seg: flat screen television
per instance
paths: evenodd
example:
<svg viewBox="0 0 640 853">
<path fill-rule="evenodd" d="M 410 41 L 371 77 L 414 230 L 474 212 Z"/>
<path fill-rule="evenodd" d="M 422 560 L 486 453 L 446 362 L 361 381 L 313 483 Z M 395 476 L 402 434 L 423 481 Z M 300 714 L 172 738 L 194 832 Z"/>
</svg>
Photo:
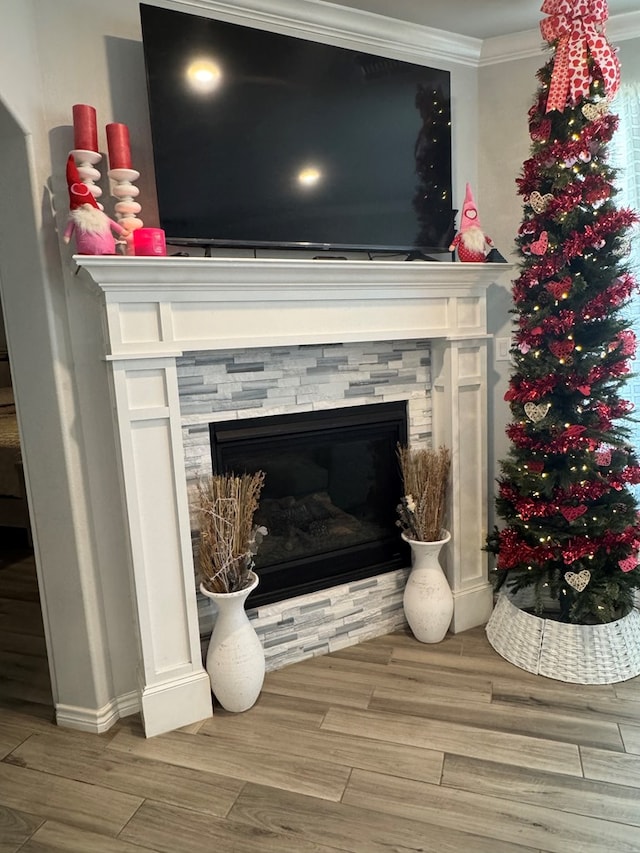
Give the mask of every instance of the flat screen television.
<svg viewBox="0 0 640 853">
<path fill-rule="evenodd" d="M 179 245 L 241 247 L 290 247 L 422 254 L 447 250 L 455 229 L 452 206 L 450 72 L 142 3 L 140 7 L 160 223 L 170 243 Z"/>
</svg>

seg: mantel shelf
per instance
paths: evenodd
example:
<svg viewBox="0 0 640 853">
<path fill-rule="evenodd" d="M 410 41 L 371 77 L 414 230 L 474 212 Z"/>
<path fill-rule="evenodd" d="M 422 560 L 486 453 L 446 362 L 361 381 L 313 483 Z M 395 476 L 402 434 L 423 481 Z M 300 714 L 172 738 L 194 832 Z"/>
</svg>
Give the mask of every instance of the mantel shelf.
<svg viewBox="0 0 640 853">
<path fill-rule="evenodd" d="M 453 262 L 440 262 L 373 260 L 330 260 L 255 258 L 203 258 L 95 256 L 75 255 L 74 259 L 79 266 L 87 269 L 94 280 L 106 291 L 125 290 L 134 286 L 170 287 L 180 285 L 217 289 L 229 285 L 267 285 L 295 286 L 317 284 L 339 287 L 365 284 L 373 288 L 401 284 L 428 287 L 435 285 L 449 288 L 486 287 L 512 265 L 501 264 L 465 264 Z"/>
</svg>

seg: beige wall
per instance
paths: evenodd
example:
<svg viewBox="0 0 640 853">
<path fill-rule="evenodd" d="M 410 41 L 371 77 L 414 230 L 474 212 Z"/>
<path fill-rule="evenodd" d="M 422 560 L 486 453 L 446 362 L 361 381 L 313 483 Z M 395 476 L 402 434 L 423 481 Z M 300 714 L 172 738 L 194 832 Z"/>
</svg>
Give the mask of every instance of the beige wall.
<svg viewBox="0 0 640 853">
<path fill-rule="evenodd" d="M 543 61 L 542 56 L 493 65 L 480 69 L 479 86 L 481 93 L 481 107 L 479 111 L 479 180 L 480 210 L 483 226 L 503 255 L 510 262 L 516 262 L 514 240 L 521 218 L 522 205 L 515 182 L 529 153 L 528 114 L 536 87 L 535 73 Z M 497 477 L 499 460 L 505 456 L 508 449 L 505 427 L 509 419 L 509 409 L 503 398 L 507 387 L 510 363 L 495 360 L 495 346 L 493 341 L 489 348 L 488 390 L 489 398 L 489 471 Z M 488 292 L 488 332 L 496 337 L 511 337 L 511 294 L 507 286 L 493 285 Z M 489 507 L 490 529 L 493 525 L 493 504 Z"/>
<path fill-rule="evenodd" d="M 75 102 L 89 102 L 98 108 L 101 146 L 105 147 L 104 124 L 116 120 L 130 124 L 134 159 L 143 176 L 140 184 L 153 225 L 154 195 L 148 184 L 152 173 L 137 3 L 113 0 L 106 4 L 90 0 L 3 0 L 0 12 L 0 193 L 5 202 L 0 208 L 0 287 L 17 404 L 42 604 L 56 706 L 67 718 L 82 717 L 86 712 L 109 716 L 114 698 L 136 694 L 137 641 L 129 572 L 129 551 L 115 450 L 110 399 L 104 394 L 106 366 L 74 339 L 72 322 L 95 297 L 83 291 L 72 273 L 71 248 L 62 245 L 58 235 L 65 223 L 69 203 L 63 169 L 72 144 L 71 107 Z"/>
<path fill-rule="evenodd" d="M 20 428 L 47 642 L 55 702 L 77 709 L 104 707 L 121 684 L 133 689 L 135 661 L 122 660 L 113 667 L 103 603 L 108 597 L 96 568 L 93 530 L 99 521 L 88 513 L 86 457 L 76 395 L 74 368 L 68 333 L 67 303 L 49 190 L 50 166 L 46 74 L 41 73 L 39 45 L 48 34 L 38 26 L 38 14 L 46 4 L 6 0 L 1 9 L 0 92 L 0 196 L 6 201 L 0 207 L 0 287 Z M 119 622 L 125 634 L 134 639 L 131 615 L 124 610 Z M 69 34 L 63 39 L 63 19 L 57 25 L 61 54 L 68 50 Z"/>
</svg>

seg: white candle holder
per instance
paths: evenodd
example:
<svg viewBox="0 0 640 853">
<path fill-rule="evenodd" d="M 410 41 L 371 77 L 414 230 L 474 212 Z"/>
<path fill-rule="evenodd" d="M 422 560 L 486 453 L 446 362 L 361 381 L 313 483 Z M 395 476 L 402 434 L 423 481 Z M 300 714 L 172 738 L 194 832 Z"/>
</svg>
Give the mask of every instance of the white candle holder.
<svg viewBox="0 0 640 853">
<path fill-rule="evenodd" d="M 117 200 L 114 207 L 116 219 L 121 226 L 129 231 L 129 235 L 126 239 L 126 255 L 133 255 L 133 232 L 143 226 L 143 221 L 136 216 L 141 212 L 141 206 L 136 200 L 139 194 L 139 189 L 132 183 L 140 178 L 140 173 L 133 169 L 117 168 L 108 170 L 108 176 L 112 182 L 111 193 Z"/>
<path fill-rule="evenodd" d="M 101 178 L 101 172 L 93 167 L 102 160 L 102 155 L 98 152 L 81 149 L 75 149 L 70 152 L 73 157 L 82 182 L 87 186 L 94 197 L 100 210 L 104 210 L 103 206 L 98 200 L 102 194 L 102 189 L 95 183 Z"/>
</svg>

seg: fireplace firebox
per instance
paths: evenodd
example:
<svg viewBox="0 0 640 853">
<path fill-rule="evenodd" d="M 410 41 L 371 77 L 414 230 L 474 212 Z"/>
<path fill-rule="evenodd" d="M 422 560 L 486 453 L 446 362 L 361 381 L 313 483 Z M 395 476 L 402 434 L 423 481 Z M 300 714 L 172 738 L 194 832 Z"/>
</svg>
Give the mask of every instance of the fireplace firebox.
<svg viewBox="0 0 640 853">
<path fill-rule="evenodd" d="M 255 418 L 210 424 L 213 472 L 251 472 L 262 469 L 266 475 L 256 522 L 269 529 L 255 560 L 261 583 L 248 601 L 253 607 L 391 571 L 409 563 L 396 523 L 396 508 L 402 491 L 396 446 L 407 442 L 407 413 L 405 401 Z"/>
</svg>

